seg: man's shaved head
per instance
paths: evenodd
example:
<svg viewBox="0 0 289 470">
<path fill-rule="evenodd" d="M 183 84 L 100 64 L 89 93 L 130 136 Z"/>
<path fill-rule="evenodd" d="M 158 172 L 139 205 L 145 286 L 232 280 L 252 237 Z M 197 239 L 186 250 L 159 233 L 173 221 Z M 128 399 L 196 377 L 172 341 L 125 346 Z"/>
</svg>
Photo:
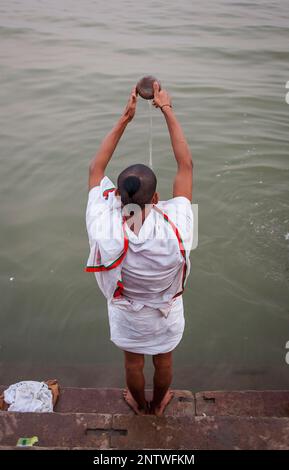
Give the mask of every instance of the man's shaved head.
<svg viewBox="0 0 289 470">
<path fill-rule="evenodd" d="M 157 180 L 155 174 L 148 166 L 141 164 L 136 164 L 128 167 L 119 174 L 117 183 L 123 205 L 132 204 L 136 204 L 143 208 L 146 204 L 150 204 L 154 195 L 156 190 Z"/>
</svg>

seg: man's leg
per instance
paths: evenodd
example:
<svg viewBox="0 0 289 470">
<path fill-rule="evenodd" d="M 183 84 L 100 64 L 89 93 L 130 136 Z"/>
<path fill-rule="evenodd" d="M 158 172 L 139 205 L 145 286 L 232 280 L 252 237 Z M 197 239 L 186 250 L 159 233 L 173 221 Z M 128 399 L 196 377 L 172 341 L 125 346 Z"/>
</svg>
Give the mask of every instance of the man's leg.
<svg viewBox="0 0 289 470">
<path fill-rule="evenodd" d="M 170 386 L 172 381 L 172 369 L 173 365 L 172 356 L 172 350 L 171 352 L 162 354 L 154 355 L 153 358 L 153 363 L 155 368 L 154 379 L 153 399 L 151 403 L 151 412 L 158 416 L 162 415 L 165 408 L 172 398 L 174 393 L 168 390 Z"/>
<path fill-rule="evenodd" d="M 127 402 L 133 409 L 136 413 L 141 414 L 148 412 L 148 405 L 145 399 L 145 380 L 143 372 L 144 364 L 144 355 L 130 352 L 124 351 L 125 357 L 125 363 L 126 381 L 128 389 L 124 393 L 124 397 Z"/>
</svg>

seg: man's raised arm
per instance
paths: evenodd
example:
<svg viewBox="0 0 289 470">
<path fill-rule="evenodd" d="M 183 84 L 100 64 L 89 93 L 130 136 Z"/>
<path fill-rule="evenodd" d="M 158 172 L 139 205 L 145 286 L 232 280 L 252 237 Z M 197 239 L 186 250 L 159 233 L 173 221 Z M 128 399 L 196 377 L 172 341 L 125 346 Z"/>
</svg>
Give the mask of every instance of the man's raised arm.
<svg viewBox="0 0 289 470">
<path fill-rule="evenodd" d="M 137 94 L 136 87 L 134 87 L 129 98 L 127 105 L 123 113 L 117 123 L 113 128 L 107 135 L 103 140 L 98 151 L 96 155 L 91 162 L 89 168 L 89 185 L 88 183 L 89 190 L 95 186 L 99 185 L 103 177 L 107 166 L 122 135 L 127 125 L 133 118 L 135 114 L 137 99 Z"/>
<path fill-rule="evenodd" d="M 182 196 L 187 197 L 190 201 L 192 200 L 193 178 L 193 166 L 192 155 L 181 127 L 175 115 L 171 106 L 171 99 L 168 93 L 164 90 L 159 91 L 159 87 L 158 82 L 154 82 L 154 98 L 153 102 L 155 106 L 161 108 L 166 120 L 176 161 L 177 161 L 177 173 L 174 181 L 173 190 L 173 197 Z"/>
</svg>

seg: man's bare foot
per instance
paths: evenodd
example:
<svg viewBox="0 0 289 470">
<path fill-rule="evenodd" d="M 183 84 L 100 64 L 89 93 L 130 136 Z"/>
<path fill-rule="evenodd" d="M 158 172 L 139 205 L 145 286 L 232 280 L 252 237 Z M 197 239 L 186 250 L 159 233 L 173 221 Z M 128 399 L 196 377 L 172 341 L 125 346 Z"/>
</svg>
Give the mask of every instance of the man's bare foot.
<svg viewBox="0 0 289 470">
<path fill-rule="evenodd" d="M 149 406 L 147 402 L 145 407 L 140 407 L 133 397 L 129 389 L 125 389 L 123 392 L 123 395 L 124 399 L 127 403 L 133 410 L 136 414 L 141 415 L 149 414 Z"/>
<path fill-rule="evenodd" d="M 155 404 L 154 406 L 153 400 L 150 404 L 150 413 L 155 415 L 157 416 L 161 416 L 169 403 L 172 399 L 174 395 L 174 394 L 172 391 L 168 390 L 160 404 L 156 406 Z"/>
</svg>

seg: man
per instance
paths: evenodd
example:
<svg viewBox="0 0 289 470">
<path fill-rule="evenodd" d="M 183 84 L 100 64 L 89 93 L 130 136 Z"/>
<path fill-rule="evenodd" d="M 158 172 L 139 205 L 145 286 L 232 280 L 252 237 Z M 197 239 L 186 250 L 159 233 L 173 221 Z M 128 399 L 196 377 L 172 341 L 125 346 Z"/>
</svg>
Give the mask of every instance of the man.
<svg viewBox="0 0 289 470">
<path fill-rule="evenodd" d="M 116 188 L 109 178 L 105 175 L 106 168 L 126 127 L 135 115 L 137 100 L 137 90 L 133 89 L 124 112 L 115 126 L 102 142 L 100 147 L 89 168 L 89 190 L 86 219 L 90 250 L 86 271 L 94 272 L 100 288 L 107 298 L 111 340 L 124 351 L 127 388 L 124 392 L 124 398 L 136 414 L 154 414 L 160 417 L 174 394 L 169 389 L 172 379 L 172 352 L 181 340 L 185 323 L 183 309 L 182 293 L 190 269 L 189 254 L 192 245 L 193 215 L 191 210 L 193 166 L 191 153 L 180 125 L 173 111 L 170 96 L 166 90 L 160 90 L 158 83 L 154 81 L 154 107 L 160 109 L 166 120 L 177 165 L 177 171 L 173 186 L 173 198 L 167 201 L 160 201 L 156 188 L 157 181 L 154 172 L 145 165 L 135 164 L 122 171 L 119 175 Z M 149 404 L 145 399 L 144 354 L 152 355 L 155 368 L 153 398 Z"/>
</svg>

